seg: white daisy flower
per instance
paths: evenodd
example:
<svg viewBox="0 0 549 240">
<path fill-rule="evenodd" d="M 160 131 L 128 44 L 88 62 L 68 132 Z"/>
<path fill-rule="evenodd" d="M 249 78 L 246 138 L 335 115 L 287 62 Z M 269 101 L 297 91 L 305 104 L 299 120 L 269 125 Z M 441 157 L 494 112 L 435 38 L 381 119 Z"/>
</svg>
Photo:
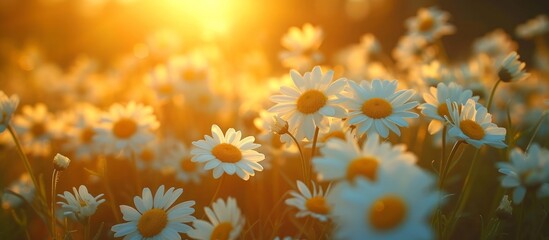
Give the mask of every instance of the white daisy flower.
<svg viewBox="0 0 549 240">
<path fill-rule="evenodd" d="M 415 101 L 408 102 L 414 95 L 414 90 L 404 90 L 396 91 L 397 87 L 397 81 L 381 80 L 376 79 L 370 82 L 363 80 L 358 84 L 353 81 L 349 81 L 348 96 L 339 95 L 349 112 L 348 117 L 348 123 L 357 127 L 357 135 L 360 136 L 366 133 L 369 135 L 376 133 L 382 137 L 387 138 L 389 134 L 389 130 L 400 136 L 400 132 L 399 127 L 406 127 L 409 125 L 405 118 L 417 118 L 419 115 L 413 112 L 409 111 L 419 104 Z"/>
<path fill-rule="evenodd" d="M 339 118 L 328 118 L 328 125 L 323 131 L 319 131 L 317 146 L 317 147 L 321 147 L 331 139 L 335 139 L 333 138 L 345 140 L 346 136 L 346 133 L 349 131 L 350 127 L 347 123 L 347 122 Z M 311 143 L 307 145 L 311 145 L 313 143 Z"/>
<path fill-rule="evenodd" d="M 67 151 L 75 151 L 76 159 L 90 159 L 94 154 L 98 153 L 99 149 L 96 142 L 93 141 L 96 131 L 94 128 L 98 125 L 100 118 L 100 110 L 89 104 L 79 104 L 73 111 L 67 131 L 68 141 L 63 142 L 63 148 Z"/>
<path fill-rule="evenodd" d="M 158 188 L 153 198 L 150 188 L 143 188 L 142 197 L 134 196 L 135 209 L 129 206 L 121 205 L 120 208 L 123 215 L 123 219 L 129 222 L 114 225 L 111 229 L 115 233 L 113 237 L 120 237 L 124 236 L 124 239 L 181 239 L 180 233 L 186 233 L 193 228 L 186 224 L 195 220 L 192 214 L 196 211 L 192 207 L 196 203 L 193 201 L 186 201 L 171 207 L 183 193 L 183 189 L 174 189 L 173 187 L 164 192 L 164 184 Z"/>
<path fill-rule="evenodd" d="M 334 207 L 332 212 L 334 222 L 336 223 L 335 238 L 340 239 L 428 239 L 434 238 L 428 222 L 433 210 L 437 207 L 440 199 L 440 194 L 432 189 L 434 182 L 434 178 L 418 168 L 411 168 L 406 164 L 395 165 L 398 169 L 389 172 L 381 170 L 378 179 L 374 182 L 361 178 L 357 178 L 354 184 L 345 185 L 337 196 L 333 196 L 330 200 Z"/>
<path fill-rule="evenodd" d="M 20 137 L 26 151 L 27 151 L 38 156 L 46 156 L 50 153 L 52 140 L 56 134 L 57 125 L 51 113 L 49 113 L 46 104 L 39 103 L 34 106 L 23 106 L 22 111 L 22 115 L 15 116 L 14 121 L 14 126 Z"/>
<path fill-rule="evenodd" d="M 506 133 L 506 129 L 497 126 L 496 124 L 492 123 L 492 116 L 484 106 L 479 105 L 472 99 L 470 99 L 463 105 L 452 104 L 452 108 L 450 111 L 450 118 L 448 118 L 451 126 L 448 132 L 448 136 L 457 138 L 458 140 L 462 140 L 478 148 L 485 144 L 498 148 L 504 148 L 507 146 L 504 142 Z"/>
<path fill-rule="evenodd" d="M 435 58 L 436 53 L 435 49 L 431 46 L 429 46 L 427 41 L 423 38 L 418 36 L 413 36 L 407 35 L 400 38 L 398 43 L 396 47 L 392 52 L 393 57 L 397 60 L 397 66 L 402 69 L 408 69 L 417 65 L 421 63 L 429 62 Z"/>
<path fill-rule="evenodd" d="M 535 18 L 531 19 L 527 22 L 518 26 L 517 27 L 515 32 L 518 37 L 528 39 L 538 36 L 541 36 L 549 32 L 549 20 L 547 16 L 545 15 L 539 15 Z"/>
<path fill-rule="evenodd" d="M 476 102 L 479 98 L 478 96 L 472 97 L 472 91 L 467 89 L 465 91 L 461 85 L 453 83 L 447 85 L 444 83 L 439 83 L 436 88 L 431 86 L 430 93 L 424 93 L 422 98 L 426 101 L 419 106 L 422 114 L 431 119 L 428 128 L 429 134 L 435 134 L 441 130 L 446 122 L 445 116 L 450 117 L 449 109 L 452 107 L 447 105 L 447 102 L 460 104 L 466 104 L 468 99 L 472 99 Z"/>
<path fill-rule="evenodd" d="M 211 128 L 212 136 L 204 135 L 205 140 L 193 141 L 194 148 L 191 151 L 193 162 L 205 163 L 204 169 L 209 170 L 213 169 L 213 177 L 217 179 L 224 173 L 231 175 L 236 174 L 244 180 L 248 180 L 250 177 L 255 175 L 255 171 L 262 171 L 263 167 L 258 163 L 265 159 L 265 155 L 254 150 L 262 145 L 254 143 L 255 137 L 249 136 L 241 140 L 241 132 L 230 127 L 224 135 L 219 126 L 214 124 Z"/>
<path fill-rule="evenodd" d="M 373 181 L 377 179 L 378 172 L 380 168 L 391 168 L 393 165 L 406 163 L 409 166 L 414 165 L 417 159 L 415 155 L 406 151 L 406 145 L 393 145 L 388 142 L 381 142 L 377 135 L 368 136 L 367 140 L 363 144 L 361 148 L 356 140 L 348 134 L 346 140 L 334 138 L 327 142 L 324 147 L 320 149 L 321 156 L 313 158 L 313 165 L 321 181 L 337 181 L 346 180 L 352 183 L 356 177 L 361 176 Z"/>
<path fill-rule="evenodd" d="M 160 166 L 160 162 L 163 158 L 163 145 L 157 137 L 140 148 L 138 150 L 135 154 L 135 162 L 137 169 L 142 170 L 149 168 L 155 169 Z"/>
<path fill-rule="evenodd" d="M 500 29 L 497 29 L 488 33 L 482 37 L 474 41 L 473 46 L 473 53 L 478 54 L 484 53 L 493 58 L 498 59 L 503 57 L 512 52 L 517 50 L 518 46 L 504 30 Z"/>
<path fill-rule="evenodd" d="M 515 52 L 510 52 L 498 65 L 500 66 L 498 72 L 498 76 L 500 81 L 507 82 L 515 82 L 526 78 L 530 75 L 524 71 L 525 63 L 519 61 L 519 55 Z"/>
<path fill-rule="evenodd" d="M 282 46 L 288 49 L 280 53 L 280 59 L 282 60 L 282 64 L 286 67 L 303 71 L 308 69 L 323 60 L 323 54 L 318 50 L 323 40 L 323 32 L 320 27 L 316 27 L 308 23 L 300 29 L 296 27 L 291 27 L 287 33 L 282 37 L 281 42 Z"/>
<path fill-rule="evenodd" d="M 65 215 L 74 220 L 81 221 L 85 221 L 87 218 L 92 216 L 96 211 L 98 206 L 107 200 L 100 198 L 105 194 L 100 194 L 95 197 L 88 193 L 86 186 L 82 185 L 77 189 L 73 187 L 74 195 L 66 190 L 63 195 L 58 193 L 58 196 L 62 198 L 67 202 L 57 202 L 57 204 L 61 205 Z"/>
<path fill-rule="evenodd" d="M 207 222 L 203 220 L 194 220 L 193 225 L 194 229 L 191 229 L 188 233 L 189 237 L 200 240 L 220 239 L 227 240 L 233 240 L 238 238 L 244 226 L 245 220 L 234 198 L 229 197 L 226 202 L 222 199 L 219 199 L 212 204 L 212 208 L 208 207 L 203 208 L 210 222 Z"/>
<path fill-rule="evenodd" d="M 325 116 L 345 118 L 345 111 L 338 103 L 336 96 L 345 86 L 345 79 L 339 79 L 332 82 L 333 71 L 329 71 L 323 75 L 320 67 L 316 65 L 311 72 L 307 72 L 302 77 L 296 70 L 291 70 L 290 73 L 295 86 L 283 86 L 279 88 L 283 95 L 273 95 L 270 99 L 277 104 L 269 109 L 269 111 L 277 114 L 289 123 L 290 132 L 299 140 L 306 138 L 312 141 L 316 127 L 323 129 L 326 124 L 326 120 Z"/>
<path fill-rule="evenodd" d="M 311 192 L 307 186 L 302 182 L 298 180 L 297 185 L 299 192 L 293 190 L 289 192 L 293 197 L 285 200 L 285 203 L 289 206 L 296 207 L 299 211 L 295 216 L 299 218 L 303 217 L 310 216 L 324 222 L 328 220 L 331 211 L 331 207 L 327 202 L 327 198 L 326 198 L 329 193 L 329 186 L 325 193 L 321 186 L 317 186 L 314 182 L 311 182 L 313 188 Z"/>
<path fill-rule="evenodd" d="M 10 184 L 7 189 L 23 197 L 27 202 L 32 203 L 35 196 L 35 192 L 36 190 L 34 186 L 31 178 L 29 174 L 25 173 L 19 177 L 19 179 Z M 2 195 L 1 200 L 2 208 L 4 209 L 17 208 L 21 206 L 23 202 L 23 199 L 5 190 Z"/>
<path fill-rule="evenodd" d="M 149 73 L 145 78 L 146 83 L 150 86 L 159 100 L 169 99 L 177 95 L 183 87 L 181 87 L 179 82 L 177 81 L 178 79 L 174 77 L 169 77 L 167 72 L 168 72 L 165 66 L 158 66 Z"/>
<path fill-rule="evenodd" d="M 185 183 L 192 182 L 199 184 L 201 177 L 205 172 L 203 164 L 192 161 L 192 156 L 188 148 L 184 144 L 180 142 L 176 142 L 173 147 L 169 149 L 165 158 L 164 162 L 166 166 L 170 168 L 169 170 L 175 172 L 175 177 Z"/>
<path fill-rule="evenodd" d="M 513 149 L 510 155 L 510 162 L 500 162 L 496 164 L 499 169 L 499 172 L 505 174 L 505 176 L 501 178 L 501 185 L 505 188 L 514 188 L 512 198 L 513 203 L 520 204 L 524 198 L 527 190 L 536 191 L 539 198 L 549 196 L 549 150 L 542 148 L 538 144 L 533 144 L 529 149 L 527 153 L 525 153 L 519 148 Z"/>
<path fill-rule="evenodd" d="M 431 7 L 429 8 L 420 8 L 417 13 L 417 16 L 410 18 L 406 20 L 406 24 L 408 31 L 411 35 L 416 35 L 424 37 L 427 41 L 432 42 L 437 39 L 444 35 L 449 35 L 455 33 L 455 27 L 447 23 L 450 16 L 448 13 L 440 10 L 436 7 Z"/>
<path fill-rule="evenodd" d="M 0 133 L 4 132 L 4 131 L 10 123 L 12 117 L 19 103 L 19 99 L 17 95 L 13 95 L 8 98 L 8 96 L 2 91 L 0 91 Z"/>
<path fill-rule="evenodd" d="M 116 154 L 122 152 L 124 156 L 129 157 L 133 154 L 137 154 L 139 149 L 155 138 L 152 131 L 158 128 L 159 124 L 154 115 L 152 107 L 142 105 L 134 102 L 131 102 L 124 106 L 120 104 L 115 104 L 110 107 L 109 112 L 102 117 L 99 126 L 95 128 L 96 134 L 93 138 L 103 148 L 107 154 Z"/>
</svg>

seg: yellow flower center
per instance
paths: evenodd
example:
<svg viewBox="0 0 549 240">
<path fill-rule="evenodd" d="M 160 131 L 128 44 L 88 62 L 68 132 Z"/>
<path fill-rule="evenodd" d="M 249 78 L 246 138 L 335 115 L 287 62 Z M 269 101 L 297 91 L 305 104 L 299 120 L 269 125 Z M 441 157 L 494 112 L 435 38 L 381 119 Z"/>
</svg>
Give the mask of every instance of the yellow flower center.
<svg viewBox="0 0 549 240">
<path fill-rule="evenodd" d="M 81 142 L 87 144 L 91 143 L 94 135 L 95 135 L 95 131 L 90 127 L 86 127 L 81 131 L 80 136 Z"/>
<path fill-rule="evenodd" d="M 329 139 L 336 138 L 340 139 L 345 140 L 345 135 L 343 131 L 334 131 L 327 134 L 322 137 L 321 142 L 327 142 Z"/>
<path fill-rule="evenodd" d="M 80 198 L 79 201 L 79 203 L 81 207 L 85 207 L 88 206 L 87 202 Z"/>
<path fill-rule="evenodd" d="M 351 161 L 347 168 L 346 177 L 351 183 L 355 178 L 357 176 L 362 176 L 367 178 L 372 181 L 375 181 L 377 176 L 377 171 L 379 163 L 377 159 L 368 157 L 361 157 Z"/>
<path fill-rule="evenodd" d="M 242 156 L 242 154 L 240 150 L 236 147 L 230 144 L 225 143 L 221 143 L 216 146 L 212 149 L 212 154 L 218 159 L 223 162 L 228 163 L 235 163 L 241 160 Z"/>
<path fill-rule="evenodd" d="M 144 161 L 145 162 L 152 162 L 154 160 L 155 156 L 154 152 L 150 149 L 146 148 L 145 149 L 141 151 L 140 155 L 140 159 Z"/>
<path fill-rule="evenodd" d="M 233 228 L 232 224 L 229 222 L 222 222 L 217 225 L 212 232 L 210 239 L 211 240 L 228 240 L 231 232 Z"/>
<path fill-rule="evenodd" d="M 443 103 L 439 105 L 437 109 L 437 113 L 442 117 L 446 116 L 450 117 L 450 115 L 447 104 L 445 103 Z"/>
<path fill-rule="evenodd" d="M 393 196 L 389 195 L 376 200 L 373 204 L 369 210 L 368 217 L 371 224 L 374 229 L 379 230 L 388 230 L 392 229 L 396 227 L 403 222 L 407 214 L 407 207 L 405 203 L 401 198 L 397 196 Z"/>
<path fill-rule="evenodd" d="M 419 16 L 418 21 L 418 30 L 422 32 L 426 32 L 432 29 L 434 25 L 434 20 L 430 14 L 423 14 Z"/>
<path fill-rule="evenodd" d="M 316 196 L 316 197 L 311 198 L 306 201 L 305 205 L 308 210 L 314 213 L 321 214 L 328 214 L 330 211 L 330 209 L 326 202 L 325 198 L 324 198 L 320 196 Z"/>
<path fill-rule="evenodd" d="M 463 133 L 472 139 L 477 140 L 482 140 L 485 135 L 484 129 L 477 123 L 475 121 L 466 119 L 468 120 L 462 120 L 460 123 L 460 128 Z"/>
<path fill-rule="evenodd" d="M 363 114 L 369 117 L 374 119 L 378 119 L 387 117 L 391 115 L 393 110 L 391 105 L 387 100 L 380 98 L 371 98 L 363 103 L 362 108 L 362 110 Z"/>
<path fill-rule="evenodd" d="M 510 72 L 505 68 L 501 68 L 498 72 L 498 76 L 500 80 L 504 82 L 508 82 L 512 81 L 513 78 Z"/>
<path fill-rule="evenodd" d="M 35 137 L 39 137 L 45 134 L 46 132 L 46 128 L 44 124 L 39 122 L 37 122 L 33 124 L 30 129 L 31 134 Z"/>
<path fill-rule="evenodd" d="M 117 137 L 123 139 L 129 138 L 137 132 L 137 124 L 134 120 L 127 118 L 120 118 L 113 126 L 113 134 Z"/>
<path fill-rule="evenodd" d="M 141 217 L 138 222 L 137 227 L 139 231 L 143 237 L 151 237 L 155 236 L 161 232 L 166 226 L 168 222 L 168 216 L 165 211 L 161 209 L 154 208 L 145 212 Z"/>
<path fill-rule="evenodd" d="M 309 90 L 304 93 L 298 98 L 297 103 L 297 109 L 302 113 L 307 114 L 311 114 L 316 112 L 323 107 L 326 103 L 328 99 L 327 98 L 322 92 L 312 89 L 314 90 Z"/>
<path fill-rule="evenodd" d="M 197 165 L 196 163 L 191 161 L 191 159 L 187 157 L 181 160 L 180 165 L 181 169 L 185 172 L 193 172 L 197 169 Z"/>
</svg>

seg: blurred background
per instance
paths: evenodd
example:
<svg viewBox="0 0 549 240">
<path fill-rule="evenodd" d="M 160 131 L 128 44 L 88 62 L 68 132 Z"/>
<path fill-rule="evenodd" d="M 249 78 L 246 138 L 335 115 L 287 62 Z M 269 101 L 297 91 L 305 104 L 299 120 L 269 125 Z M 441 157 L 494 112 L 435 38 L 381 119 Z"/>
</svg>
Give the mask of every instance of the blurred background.
<svg viewBox="0 0 549 240">
<path fill-rule="evenodd" d="M 328 58 L 337 50 L 349 44 L 358 42 L 363 33 L 372 33 L 377 37 L 386 51 L 394 48 L 399 37 L 405 34 L 404 20 L 414 15 L 419 7 L 437 6 L 451 14 L 450 22 L 457 27 L 457 33 L 443 39 L 451 60 L 462 60 L 470 54 L 473 40 L 497 28 L 501 28 L 513 36 L 515 26 L 537 15 L 549 12 L 549 2 L 544 0 L 480 0 L 441 1 L 429 0 L 408 1 L 404 0 L 283 0 L 276 1 L 256 0 L 172 0 L 152 1 L 129 0 L 1 0 L 0 5 L 0 65 L 19 60 L 23 68 L 32 68 L 17 52 L 38 48 L 40 56 L 67 68 L 78 56 L 83 54 L 104 64 L 108 64 L 118 54 L 134 51 L 139 52 L 139 48 L 150 35 L 158 31 L 168 31 L 177 35 L 179 47 L 183 49 L 205 41 L 220 42 L 232 51 L 243 51 L 260 46 L 265 51 L 272 62 L 277 62 L 277 53 L 281 50 L 280 39 L 290 26 L 300 26 L 308 22 L 322 27 L 326 37 L 321 48 Z M 520 52 L 528 62 L 533 43 L 519 40 Z"/>
</svg>

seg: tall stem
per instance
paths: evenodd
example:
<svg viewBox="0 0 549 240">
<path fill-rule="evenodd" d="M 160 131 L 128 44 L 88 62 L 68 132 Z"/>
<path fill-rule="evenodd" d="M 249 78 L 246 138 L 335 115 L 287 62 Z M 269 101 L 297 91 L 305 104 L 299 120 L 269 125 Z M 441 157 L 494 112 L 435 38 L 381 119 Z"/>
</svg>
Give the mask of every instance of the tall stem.
<svg viewBox="0 0 549 240">
<path fill-rule="evenodd" d="M 445 124 L 442 130 L 442 140 L 441 155 L 439 163 L 439 179 L 441 178 L 444 170 L 444 164 L 446 145 L 446 141 L 447 127 Z"/>
<path fill-rule="evenodd" d="M 534 132 L 533 132 L 531 137 L 529 141 L 525 151 L 528 152 L 529 148 L 530 148 L 531 144 L 535 138 L 536 135 L 542 123 L 544 118 L 547 114 L 548 113 L 543 113 L 539 120 L 538 121 L 535 126 Z"/>
<path fill-rule="evenodd" d="M 59 172 L 55 169 L 53 169 L 52 177 L 51 182 L 51 199 L 50 210 L 51 220 L 52 236 L 54 240 L 57 238 L 56 226 L 57 224 L 55 210 L 55 198 L 56 188 L 58 177 Z"/>
<path fill-rule="evenodd" d="M 470 195 L 472 187 L 470 185 L 473 179 L 476 174 L 477 163 L 480 155 L 480 148 L 475 151 L 475 153 L 472 162 L 468 170 L 468 173 L 465 179 L 460 196 L 459 196 L 457 204 L 457 208 L 453 211 L 451 216 L 449 219 L 449 227 L 446 228 L 443 235 L 445 239 L 448 239 L 453 232 L 457 221 L 456 217 L 460 216 Z"/>
<path fill-rule="evenodd" d="M 440 187 L 442 189 L 444 185 L 446 178 L 447 175 L 452 161 L 454 158 L 455 154 L 456 154 L 459 147 L 459 145 L 464 141 L 458 140 L 454 145 L 447 160 L 441 176 Z"/>
<path fill-rule="evenodd" d="M 20 157 L 23 161 L 25 167 L 31 178 L 34 185 L 36 189 L 40 189 L 40 186 L 38 180 L 37 180 L 33 171 L 29 160 L 24 152 L 20 142 L 15 131 L 12 126 L 8 124 L 7 128 L 11 135 L 15 143 Z M 40 197 L 44 197 L 46 196 L 42 196 Z"/>
<path fill-rule="evenodd" d="M 301 160 L 301 164 L 303 179 L 308 182 L 307 177 L 305 170 L 306 169 L 305 164 L 305 160 L 303 152 L 301 147 L 298 141 L 292 134 L 288 132 L 287 134 L 290 136 L 295 143 L 298 148 L 300 155 Z"/>
<path fill-rule="evenodd" d="M 103 167 L 102 172 L 103 182 L 106 192 L 109 197 L 110 201 L 108 201 L 115 218 L 117 223 L 121 222 L 121 217 L 119 212 L 117 208 L 116 200 L 110 185 L 110 182 L 108 177 L 107 162 L 105 158 L 106 157 L 101 156 L 98 161 L 101 161 Z"/>
<path fill-rule="evenodd" d="M 308 178 L 307 179 L 308 182 L 310 182 L 311 174 L 311 166 L 313 157 L 315 156 L 318 139 L 319 131 L 319 129 L 320 128 L 316 127 L 312 145 L 310 160 L 308 162 L 306 170 Z"/>
<path fill-rule="evenodd" d="M 495 92 L 497 88 L 501 81 L 502 80 L 498 80 L 495 84 L 491 91 L 491 93 L 489 99 L 487 103 L 487 107 L 486 107 L 488 111 L 489 113 L 490 111 L 490 110 L 493 100 L 493 98 L 495 94 Z"/>
</svg>

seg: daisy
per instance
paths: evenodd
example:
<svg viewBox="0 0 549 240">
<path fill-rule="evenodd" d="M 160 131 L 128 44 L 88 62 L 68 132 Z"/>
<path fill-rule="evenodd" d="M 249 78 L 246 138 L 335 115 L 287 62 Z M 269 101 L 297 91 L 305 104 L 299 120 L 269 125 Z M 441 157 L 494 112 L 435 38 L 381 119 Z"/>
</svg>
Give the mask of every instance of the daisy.
<svg viewBox="0 0 549 240">
<path fill-rule="evenodd" d="M 53 119 L 53 115 L 49 113 L 46 104 L 39 103 L 34 106 L 23 106 L 22 111 L 22 115 L 15 116 L 14 121 L 15 128 L 21 138 L 21 140 L 27 151 L 38 156 L 47 156 L 50 152 L 51 146 L 50 144 L 56 134 L 57 122 Z"/>
<path fill-rule="evenodd" d="M 285 203 L 289 206 L 296 207 L 299 211 L 296 215 L 296 217 L 301 218 L 301 217 L 310 216 L 324 222 L 328 220 L 331 211 L 331 207 L 327 202 L 326 197 L 329 193 L 329 186 L 325 193 L 321 186 L 317 186 L 314 182 L 311 182 L 313 189 L 312 193 L 309 189 L 304 183 L 298 180 L 297 185 L 299 192 L 293 190 L 289 192 L 293 197 L 285 200 Z"/>
<path fill-rule="evenodd" d="M 434 182 L 434 178 L 418 168 L 411 168 L 405 164 L 400 164 L 395 172 L 380 171 L 378 180 L 374 182 L 365 179 L 361 177 L 356 179 L 355 184 L 343 186 L 338 195 L 334 195 L 329 201 L 334 207 L 332 212 L 334 221 L 336 223 L 335 238 L 342 239 L 430 239 L 434 237 L 428 222 L 433 210 L 439 205 L 440 194 L 432 189 Z"/>
<path fill-rule="evenodd" d="M 406 145 L 393 145 L 388 142 L 381 142 L 377 135 L 369 136 L 365 142 L 360 146 L 356 140 L 348 133 L 346 139 L 333 138 L 326 143 L 324 147 L 320 149 L 321 156 L 313 158 L 313 166 L 321 181 L 339 181 L 346 180 L 352 183 L 359 175 L 373 181 L 377 180 L 378 169 L 383 168 L 391 168 L 393 165 L 405 163 L 410 166 L 414 164 L 417 160 L 414 154 L 405 151 Z"/>
<path fill-rule="evenodd" d="M 451 126 L 448 132 L 448 137 L 454 137 L 460 140 L 462 140 L 478 148 L 485 144 L 498 148 L 504 148 L 507 146 L 504 142 L 506 133 L 506 129 L 497 126 L 496 124 L 492 123 L 492 116 L 484 106 L 479 105 L 472 99 L 468 99 L 466 104 L 458 105 L 454 103 L 450 112 L 450 118 L 448 118 Z"/>
<path fill-rule="evenodd" d="M 57 195 L 62 198 L 67 202 L 57 202 L 63 209 L 64 215 L 74 220 L 80 221 L 84 221 L 91 216 L 96 213 L 97 207 L 106 200 L 100 198 L 105 194 L 100 194 L 95 197 L 88 193 L 86 186 L 82 185 L 77 189 L 73 187 L 74 195 L 66 190 L 63 195 L 59 194 Z"/>
<path fill-rule="evenodd" d="M 238 207 L 235 198 L 229 197 L 226 201 L 219 199 L 212 204 L 212 208 L 208 207 L 204 208 L 205 212 L 208 217 L 210 222 L 202 220 L 194 220 L 193 225 L 194 229 L 191 229 L 188 233 L 189 237 L 194 239 L 205 240 L 215 239 L 222 240 L 233 240 L 238 238 L 244 226 L 245 220 L 242 215 L 241 211 Z"/>
<path fill-rule="evenodd" d="M 473 52 L 476 54 L 486 54 L 491 57 L 498 59 L 503 57 L 512 52 L 517 50 L 518 46 L 504 30 L 500 29 L 497 29 L 493 31 L 474 41 L 473 46 Z"/>
<path fill-rule="evenodd" d="M 75 151 L 76 159 L 90 159 L 94 154 L 98 153 L 99 149 L 96 142 L 93 141 L 96 132 L 95 128 L 99 124 L 100 116 L 100 110 L 89 104 L 78 104 L 72 112 L 68 125 L 67 133 L 68 141 L 63 142 L 63 148 L 67 151 Z"/>
<path fill-rule="evenodd" d="M 538 36 L 542 36 L 548 32 L 549 32 L 549 20 L 547 16 L 545 15 L 538 15 L 536 18 L 532 19 L 525 23 L 520 25 L 516 28 L 516 35 L 520 37 L 521 38 L 529 39 Z"/>
<path fill-rule="evenodd" d="M 417 35 L 425 38 L 427 41 L 432 42 L 437 39 L 444 35 L 449 35 L 455 33 L 455 27 L 447 23 L 450 16 L 447 12 L 444 12 L 435 7 L 431 7 L 429 8 L 420 8 L 417 13 L 417 16 L 410 18 L 406 20 L 406 24 L 408 31 L 411 35 Z"/>
<path fill-rule="evenodd" d="M 32 203 L 35 196 L 35 191 L 36 191 L 29 174 L 25 173 L 20 176 L 19 179 L 10 184 L 7 189 L 23 197 L 26 202 Z M 22 205 L 23 201 L 20 197 L 13 194 L 7 191 L 3 191 L 1 199 L 2 207 L 4 209 L 17 208 Z"/>
<path fill-rule="evenodd" d="M 339 95 L 349 112 L 348 117 L 348 123 L 357 127 L 359 137 L 365 133 L 369 135 L 376 133 L 382 137 L 387 138 L 389 134 L 389 130 L 400 136 L 400 131 L 398 127 L 407 127 L 408 123 L 404 118 L 416 118 L 420 115 L 409 111 L 419 104 L 415 101 L 408 102 L 414 94 L 414 90 L 402 90 L 395 92 L 397 87 L 397 81 L 381 80 L 376 79 L 370 82 L 363 80 L 359 84 L 353 81 L 348 81 L 350 87 L 346 96 Z"/>
<path fill-rule="evenodd" d="M 181 87 L 179 81 L 178 83 L 177 78 L 171 77 L 168 76 L 167 70 L 165 66 L 159 66 L 152 70 L 144 79 L 154 92 L 159 100 L 169 99 L 177 95 L 183 87 Z"/>
<path fill-rule="evenodd" d="M 282 64 L 286 67 L 299 70 L 304 71 L 320 61 L 322 61 L 323 57 L 322 53 L 318 50 L 323 40 L 323 32 L 320 27 L 316 27 L 308 23 L 300 29 L 296 27 L 291 27 L 287 33 L 282 37 L 281 42 L 282 46 L 286 48 L 287 50 L 280 53 L 280 59 L 282 60 Z"/>
<path fill-rule="evenodd" d="M 155 138 L 152 131 L 158 128 L 159 124 L 154 116 L 152 107 L 142 105 L 134 102 L 131 102 L 124 106 L 120 104 L 115 104 L 110 107 L 109 112 L 102 116 L 99 126 L 94 129 L 96 133 L 93 140 L 103 147 L 104 151 L 108 154 L 116 154 L 122 152 L 124 156 L 129 157 L 133 154 L 137 154 L 139 149 Z"/>
<path fill-rule="evenodd" d="M 515 82 L 526 78 L 530 75 L 524 71 L 525 63 L 519 61 L 519 56 L 516 52 L 512 52 L 507 55 L 503 61 L 499 64 L 500 66 L 498 73 L 499 80 L 505 82 Z"/>
<path fill-rule="evenodd" d="M 186 201 L 171 207 L 183 192 L 183 189 L 174 189 L 173 187 L 164 192 L 164 184 L 158 188 L 153 198 L 150 188 L 143 188 L 142 197 L 134 196 L 135 209 L 129 206 L 121 205 L 120 207 L 124 220 L 129 221 L 125 223 L 115 225 L 110 229 L 115 232 L 114 237 L 120 237 L 125 236 L 125 239 L 181 239 L 180 233 L 186 233 L 193 228 L 184 223 L 195 221 L 195 217 L 191 215 L 196 211 L 192 207 L 196 203 L 193 201 Z"/>
<path fill-rule="evenodd" d="M 407 35 L 399 39 L 397 46 L 392 53 L 393 57 L 396 59 L 398 67 L 402 69 L 408 69 L 412 67 L 421 63 L 428 62 L 435 58 L 436 52 L 432 46 L 428 46 L 428 43 L 425 39 L 418 36 L 413 36 Z"/>
<path fill-rule="evenodd" d="M 164 161 L 167 167 L 169 167 L 171 171 L 174 171 L 177 179 L 182 181 L 185 183 L 192 182 L 196 183 L 200 183 L 200 179 L 204 172 L 203 164 L 195 162 L 191 160 L 192 156 L 188 148 L 184 144 L 180 142 L 176 142 L 168 151 Z"/>
<path fill-rule="evenodd" d="M 0 91 L 0 133 L 4 132 L 4 131 L 8 126 L 10 123 L 11 118 L 17 107 L 19 103 L 19 99 L 17 95 L 13 95 L 8 98 L 8 96 L 2 91 Z"/>
<path fill-rule="evenodd" d="M 319 133 L 317 146 L 320 147 L 324 146 L 324 144 L 330 140 L 335 138 L 344 140 L 346 137 L 346 132 L 348 132 L 350 128 L 346 123 L 345 121 L 339 118 L 328 118 L 328 125 L 324 131 L 320 131 Z"/>
<path fill-rule="evenodd" d="M 224 135 L 219 126 L 214 124 L 211 128 L 212 136 L 204 135 L 205 140 L 201 140 L 192 142 L 195 147 L 191 150 L 192 162 L 205 163 L 204 169 L 209 170 L 213 169 L 213 176 L 216 180 L 224 173 L 231 175 L 236 174 L 244 180 L 248 180 L 250 177 L 255 175 L 254 171 L 262 171 L 263 167 L 258 163 L 265 159 L 265 155 L 261 154 L 254 150 L 262 145 L 254 143 L 255 137 L 249 136 L 241 140 L 241 132 L 230 127 Z"/>
<path fill-rule="evenodd" d="M 277 114 L 283 119 L 288 121 L 290 132 L 299 140 L 306 138 L 312 142 L 316 127 L 323 129 L 327 121 L 325 116 L 336 117 L 345 117 L 345 111 L 341 106 L 337 105 L 338 101 L 336 96 L 345 86 L 345 79 L 339 79 L 332 83 L 333 71 L 329 71 L 325 74 L 323 74 L 320 67 L 316 65 L 311 72 L 307 72 L 302 77 L 296 70 L 291 70 L 290 73 L 295 86 L 283 86 L 279 88 L 283 95 L 273 95 L 270 99 L 277 104 L 269 109 L 269 111 Z"/>
<path fill-rule="evenodd" d="M 466 104 L 468 99 L 472 99 L 476 102 L 479 98 L 478 96 L 472 97 L 472 90 L 464 90 L 462 86 L 454 83 L 447 84 L 443 83 L 439 83 L 436 88 L 431 86 L 430 93 L 424 93 L 422 98 L 426 101 L 419 106 L 422 114 L 431 119 L 428 128 L 429 134 L 434 134 L 442 130 L 444 123 L 445 125 L 446 120 L 445 116 L 450 117 L 449 108 L 447 102 L 460 104 Z"/>
<path fill-rule="evenodd" d="M 289 134 L 287 134 L 289 126 L 287 121 L 284 120 L 277 115 L 264 110 L 262 110 L 259 115 L 254 121 L 256 128 L 262 130 L 257 136 L 263 147 L 271 158 L 280 159 L 276 157 L 280 157 L 286 154 L 294 154 L 298 152 L 297 146 L 292 144 L 293 142 Z M 262 163 L 262 165 L 266 165 Z"/>
<path fill-rule="evenodd" d="M 142 170 L 149 168 L 157 168 L 159 165 L 159 163 L 162 159 L 162 152 L 163 154 L 162 144 L 158 138 L 156 138 L 151 141 L 139 149 L 136 153 L 135 158 L 135 162 L 137 169 Z"/>
<path fill-rule="evenodd" d="M 542 148 L 538 144 L 533 144 L 529 149 L 527 153 L 525 153 L 519 148 L 513 149 L 510 155 L 510 162 L 500 162 L 496 164 L 499 169 L 499 172 L 505 174 L 505 176 L 501 178 L 501 185 L 505 188 L 514 188 L 512 198 L 513 203 L 520 204 L 524 198 L 527 190 L 531 190 L 537 191 L 538 198 L 549 196 L 549 150 Z"/>
</svg>

